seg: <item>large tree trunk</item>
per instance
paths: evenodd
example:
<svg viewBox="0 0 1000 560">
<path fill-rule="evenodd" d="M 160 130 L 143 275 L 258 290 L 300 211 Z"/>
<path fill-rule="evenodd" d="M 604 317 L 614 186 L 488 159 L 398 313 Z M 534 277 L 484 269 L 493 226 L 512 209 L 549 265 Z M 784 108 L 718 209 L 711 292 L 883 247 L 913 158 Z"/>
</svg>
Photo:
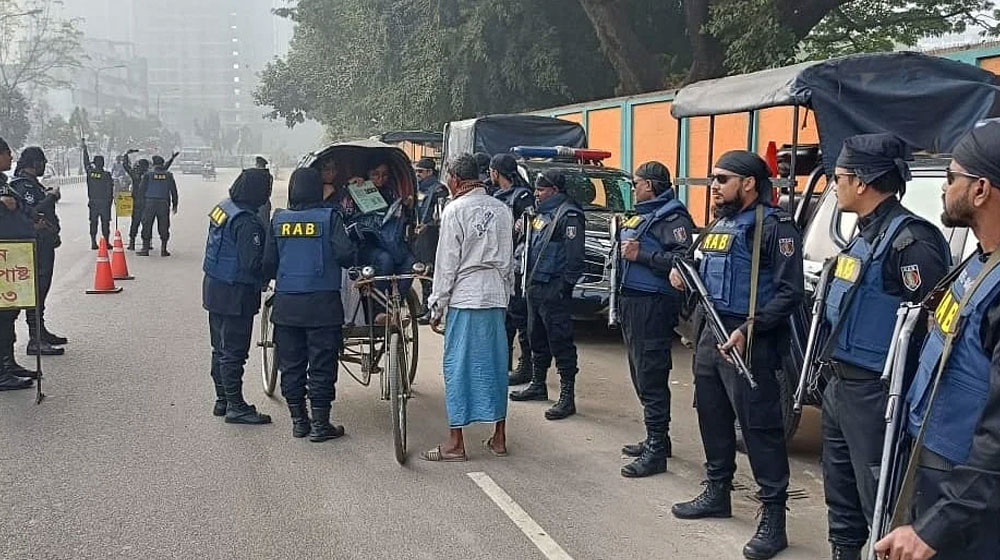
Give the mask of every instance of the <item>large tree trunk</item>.
<svg viewBox="0 0 1000 560">
<path fill-rule="evenodd" d="M 710 15 L 709 9 L 712 0 L 686 0 L 683 1 L 687 31 L 692 50 L 692 63 L 684 84 L 691 83 L 701 80 L 719 77 L 725 75 L 724 59 L 725 50 L 722 44 L 714 37 L 702 31 L 704 25 L 708 22 Z"/>
<path fill-rule="evenodd" d="M 640 42 L 628 19 L 626 2 L 622 0 L 579 0 L 592 25 L 601 44 L 603 51 L 618 74 L 619 84 L 616 92 L 620 95 L 629 95 L 651 91 L 668 87 L 665 73 L 654 57 Z"/>
</svg>

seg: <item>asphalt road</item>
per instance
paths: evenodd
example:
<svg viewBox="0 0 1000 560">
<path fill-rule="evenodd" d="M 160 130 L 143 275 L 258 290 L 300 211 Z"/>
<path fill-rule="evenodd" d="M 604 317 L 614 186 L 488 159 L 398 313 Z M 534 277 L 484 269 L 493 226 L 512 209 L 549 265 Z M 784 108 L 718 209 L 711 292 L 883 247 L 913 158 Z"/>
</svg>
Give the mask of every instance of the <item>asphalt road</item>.
<svg viewBox="0 0 1000 560">
<path fill-rule="evenodd" d="M 201 264 L 208 210 L 224 195 L 233 175 L 222 173 L 217 183 L 179 175 L 181 210 L 174 218 L 171 258 L 127 256 L 134 279 L 117 295 L 83 295 L 93 282 L 94 253 L 88 250 L 85 187 L 67 186 L 59 210 L 65 228 L 47 317 L 51 329 L 72 339 L 64 356 L 44 360 L 46 401 L 36 406 L 29 391 L 0 395 L 0 559 L 165 558 L 232 559 L 311 558 L 360 559 L 546 559 L 707 559 L 736 558 L 757 524 L 748 464 L 741 456 L 733 519 L 696 522 L 674 520 L 668 508 L 700 491 L 703 457 L 693 410 L 689 352 L 677 344 L 672 375 L 674 455 L 667 474 L 635 481 L 620 477 L 620 444 L 642 438 L 639 407 L 628 379 L 621 339 L 599 325 L 579 325 L 580 365 L 578 415 L 558 423 L 543 420 L 544 403 L 512 403 L 509 418 L 509 458 L 492 458 L 479 445 L 489 428 L 468 429 L 469 463 L 435 464 L 419 461 L 415 454 L 444 440 L 446 428 L 440 369 L 441 339 L 424 328 L 415 394 L 409 408 L 411 461 L 402 468 L 393 459 L 388 404 L 378 400 L 376 388 L 365 388 L 343 375 L 333 415 L 349 434 L 340 440 L 318 444 L 292 438 L 284 402 L 262 395 L 258 354 L 252 354 L 245 379 L 247 398 L 276 419 L 269 427 L 229 426 L 210 414 L 214 396 L 210 379 L 207 316 L 200 306 Z M 818 413 L 809 410 L 792 445 L 793 466 L 789 521 L 790 549 L 778 558 L 811 560 L 828 554 L 819 454 Z M 539 548 L 467 473 L 484 473 L 523 510 L 522 523 L 530 517 L 553 541 Z M 31 364 L 23 349 L 26 336 L 23 320 L 19 324 L 18 360 Z M 283 193 L 275 192 L 275 206 L 283 206 Z"/>
</svg>

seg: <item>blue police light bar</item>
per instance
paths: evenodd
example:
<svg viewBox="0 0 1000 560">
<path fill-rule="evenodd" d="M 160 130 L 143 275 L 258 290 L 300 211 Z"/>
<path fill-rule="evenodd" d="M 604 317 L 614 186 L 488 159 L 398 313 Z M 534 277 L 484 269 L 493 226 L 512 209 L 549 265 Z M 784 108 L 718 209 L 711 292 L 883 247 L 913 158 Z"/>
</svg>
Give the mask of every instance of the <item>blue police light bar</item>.
<svg viewBox="0 0 1000 560">
<path fill-rule="evenodd" d="M 523 158 L 573 158 L 582 160 L 597 161 L 609 158 L 613 155 L 609 152 L 600 150 L 571 148 L 563 146 L 548 147 L 542 146 L 520 146 L 510 149 L 514 154 Z"/>
</svg>

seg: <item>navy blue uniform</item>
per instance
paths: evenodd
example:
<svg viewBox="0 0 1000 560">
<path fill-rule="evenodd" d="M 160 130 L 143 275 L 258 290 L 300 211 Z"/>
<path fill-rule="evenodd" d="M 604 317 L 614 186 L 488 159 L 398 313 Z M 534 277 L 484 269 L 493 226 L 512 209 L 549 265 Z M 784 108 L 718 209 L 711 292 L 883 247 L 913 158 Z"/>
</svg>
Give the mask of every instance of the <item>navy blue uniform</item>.
<svg viewBox="0 0 1000 560">
<path fill-rule="evenodd" d="M 211 375 L 216 388 L 217 402 L 226 401 L 230 406 L 243 404 L 242 381 L 245 363 L 248 357 L 254 317 L 260 306 L 260 294 L 263 281 L 262 263 L 266 229 L 256 216 L 256 206 L 225 199 L 211 211 L 203 268 L 203 307 L 208 311 L 212 351 Z"/>
<path fill-rule="evenodd" d="M 836 546 L 849 549 L 860 549 L 868 539 L 877 488 L 876 478 L 881 458 L 885 427 L 884 416 L 887 394 L 881 375 L 888 352 L 893 322 L 900 302 L 920 302 L 947 272 L 950 262 L 950 250 L 943 236 L 936 227 L 904 208 L 895 197 L 889 197 L 870 214 L 858 219 L 860 233 L 839 256 L 828 291 L 824 318 L 837 335 L 830 343 L 831 375 L 823 396 L 823 474 L 829 524 L 829 540 Z M 916 340 L 922 338 L 925 331 L 921 320 Z"/>
<path fill-rule="evenodd" d="M 173 174 L 161 168 L 146 173 L 141 180 L 140 187 L 145 202 L 142 223 L 142 231 L 141 235 L 144 249 L 148 250 L 152 238 L 154 221 L 157 225 L 158 233 L 164 250 L 170 237 L 170 215 L 171 209 L 176 213 L 178 205 L 178 193 L 176 184 Z"/>
<path fill-rule="evenodd" d="M 352 266 L 356 250 L 347 235 L 340 213 L 331 208 L 322 207 L 321 193 L 316 195 L 316 201 L 292 206 L 300 209 L 275 211 L 265 251 L 265 269 L 268 277 L 276 279 L 271 320 L 274 325 L 282 394 L 290 406 L 304 404 L 307 394 L 313 408 L 329 408 L 335 396 L 339 352 L 342 344 L 343 306 L 340 293 L 343 267 Z"/>
<path fill-rule="evenodd" d="M 25 208 L 23 199 L 12 189 L 7 184 L 7 176 L 0 172 L 0 194 L 13 196 L 18 199 L 18 208 L 14 210 L 9 210 L 6 205 L 0 204 L 0 239 L 15 240 L 26 240 L 35 239 L 36 235 L 33 223 Z M 15 322 L 21 310 L 0 310 L 0 354 L 4 366 L 14 360 Z"/>
<path fill-rule="evenodd" d="M 45 303 L 51 287 L 54 270 L 55 249 L 61 245 L 60 233 L 61 229 L 60 223 L 56 210 L 56 204 L 59 198 L 58 194 L 49 191 L 34 177 L 25 174 L 16 176 L 10 185 L 23 200 L 27 211 L 34 221 L 37 240 L 37 267 L 40 316 L 37 320 L 41 322 L 43 333 L 47 330 L 45 326 Z M 32 340 L 37 340 L 35 309 L 30 309 L 25 312 L 30 336 Z"/>
<path fill-rule="evenodd" d="M 693 222 L 687 210 L 675 197 L 671 188 L 655 198 L 635 205 L 636 214 L 622 220 L 619 240 L 637 240 L 640 244 L 637 261 L 620 260 L 619 308 L 621 313 L 621 326 L 627 352 L 631 380 L 642 405 L 647 433 L 666 436 L 669 430 L 670 416 L 669 374 L 672 367 L 671 347 L 682 299 L 681 295 L 669 284 L 668 276 L 676 256 L 684 256 L 692 240 Z"/>
<path fill-rule="evenodd" d="M 785 504 L 789 471 L 781 411 L 780 394 L 775 372 L 781 365 L 780 357 L 787 352 L 788 320 L 792 312 L 802 304 L 804 284 L 800 234 L 791 217 L 778 208 L 765 207 L 758 288 L 758 301 L 749 367 L 758 384 L 754 391 L 718 350 L 716 339 L 708 328 L 701 328 L 695 356 L 695 397 L 701 435 L 706 457 L 707 478 L 714 483 L 729 485 L 735 473 L 736 444 L 734 422 L 738 418 L 743 432 L 754 477 L 760 488 L 759 497 L 764 504 Z M 701 263 L 700 275 L 727 330 L 746 329 L 749 307 L 752 251 L 755 225 L 755 204 L 727 219 L 719 220 L 700 243 L 704 257 Z"/>
<path fill-rule="evenodd" d="M 539 204 L 530 232 L 532 237 L 529 251 L 528 325 L 534 373 L 542 383 L 554 357 L 557 370 L 562 378 L 574 379 L 577 373 L 577 351 L 574 343 L 570 304 L 574 287 L 583 272 L 585 232 L 585 216 L 579 205 L 562 192 Z M 550 229 L 552 233 L 549 242 L 544 243 Z"/>
<path fill-rule="evenodd" d="M 506 327 L 509 347 L 512 355 L 514 339 L 518 340 L 521 351 L 521 359 L 530 363 L 531 355 L 530 339 L 527 328 L 528 318 L 527 301 L 522 292 L 522 275 L 521 271 L 524 246 L 524 232 L 518 233 L 518 226 L 525 211 L 533 207 L 535 201 L 532 189 L 519 181 L 506 190 L 502 189 L 495 192 L 494 197 L 503 202 L 511 209 L 515 231 L 514 269 L 515 277 L 515 287 L 508 306 L 506 318 Z"/>
<path fill-rule="evenodd" d="M 907 397 L 910 435 L 916 437 L 926 419 L 927 425 L 922 449 L 914 450 L 919 456 L 913 512 L 913 528 L 923 541 L 937 551 L 934 559 L 950 560 L 997 557 L 1000 552 L 1000 427 L 1000 268 L 995 268 L 984 278 L 962 309 L 960 303 L 984 269 L 989 257 L 979 251 L 945 292 L 934 313 L 931 329 L 924 342 L 916 375 Z M 948 334 L 953 334 L 953 342 L 933 404 L 929 405 L 930 395 Z"/>
<path fill-rule="evenodd" d="M 141 172 L 131 164 L 128 153 L 123 156 L 123 164 L 131 180 L 132 211 L 129 229 L 130 245 L 133 245 L 135 239 L 139 234 L 145 203 L 144 193 L 142 189 L 142 180 L 144 173 Z"/>
<path fill-rule="evenodd" d="M 417 261 L 427 264 L 434 264 L 440 229 L 440 222 L 439 209 L 443 201 L 448 198 L 449 192 L 446 186 L 440 182 L 436 175 L 431 175 L 419 182 L 417 186 L 418 198 L 416 209 L 416 221 L 420 228 L 420 233 L 416 235 L 412 242 L 412 253 Z M 432 285 L 430 281 L 422 281 L 421 285 L 424 305 L 432 292 Z"/>
<path fill-rule="evenodd" d="M 87 173 L 88 201 L 90 229 L 90 238 L 94 240 L 98 230 L 98 222 L 100 222 L 101 233 L 110 243 L 110 230 L 111 210 L 114 193 L 114 182 L 111 176 L 107 171 L 90 166 Z"/>
</svg>

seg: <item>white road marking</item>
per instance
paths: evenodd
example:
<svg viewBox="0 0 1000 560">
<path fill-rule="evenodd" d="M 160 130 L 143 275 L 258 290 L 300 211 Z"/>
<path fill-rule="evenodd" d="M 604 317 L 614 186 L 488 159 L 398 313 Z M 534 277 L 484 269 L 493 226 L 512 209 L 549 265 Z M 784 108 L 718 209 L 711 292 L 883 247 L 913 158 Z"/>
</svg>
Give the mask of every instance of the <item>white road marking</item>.
<svg viewBox="0 0 1000 560">
<path fill-rule="evenodd" d="M 532 542 L 542 553 L 545 557 L 551 560 L 573 560 L 571 556 L 557 543 L 487 474 L 483 472 L 470 472 L 466 475 L 475 482 L 486 494 L 514 523 Z"/>
</svg>

